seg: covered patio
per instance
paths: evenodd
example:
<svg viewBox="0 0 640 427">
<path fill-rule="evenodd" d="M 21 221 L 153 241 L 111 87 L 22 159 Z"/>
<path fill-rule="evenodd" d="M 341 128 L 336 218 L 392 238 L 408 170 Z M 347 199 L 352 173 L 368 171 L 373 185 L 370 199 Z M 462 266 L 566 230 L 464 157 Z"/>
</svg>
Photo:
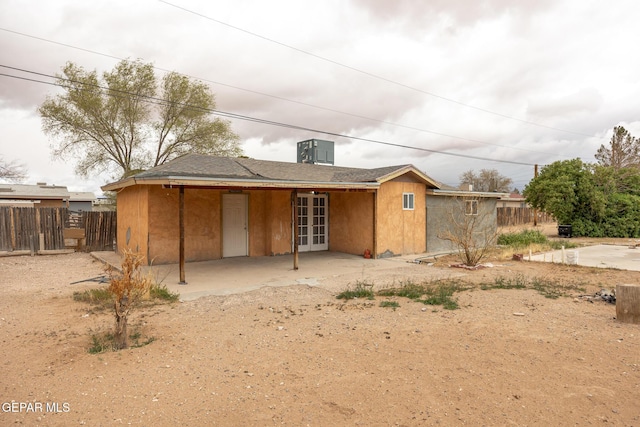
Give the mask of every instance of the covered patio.
<svg viewBox="0 0 640 427">
<path fill-rule="evenodd" d="M 186 284 L 180 285 L 179 263 L 148 267 L 155 281 L 162 285 L 166 285 L 170 291 L 180 293 L 180 300 L 187 301 L 206 296 L 217 296 L 243 293 L 266 287 L 279 287 L 297 285 L 303 285 L 322 288 L 336 293 L 355 285 L 359 281 L 372 283 L 378 288 L 392 285 L 408 279 L 423 281 L 463 274 L 431 267 L 426 262 L 436 254 L 407 255 L 390 258 L 366 259 L 361 256 L 329 251 L 300 253 L 300 266 L 298 270 L 293 269 L 293 254 L 277 256 L 245 257 L 238 257 L 186 263 Z M 93 257 L 116 268 L 121 266 L 121 256 L 114 252 L 92 252 Z"/>
</svg>

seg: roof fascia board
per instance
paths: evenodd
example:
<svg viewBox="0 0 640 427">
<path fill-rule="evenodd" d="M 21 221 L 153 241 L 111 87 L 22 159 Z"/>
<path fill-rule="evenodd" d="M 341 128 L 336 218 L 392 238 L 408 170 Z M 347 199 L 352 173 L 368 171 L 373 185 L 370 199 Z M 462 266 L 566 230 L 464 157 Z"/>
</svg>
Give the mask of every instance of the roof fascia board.
<svg viewBox="0 0 640 427">
<path fill-rule="evenodd" d="M 413 173 L 426 183 L 431 185 L 436 188 L 441 188 L 438 184 L 423 173 L 419 170 L 412 166 L 406 166 L 388 174 L 382 176 L 377 179 L 378 183 L 383 183 L 396 178 L 409 172 Z"/>
<path fill-rule="evenodd" d="M 427 195 L 442 196 L 448 196 L 469 197 L 492 198 L 500 198 L 505 197 L 508 193 L 482 192 L 459 191 L 453 190 L 439 190 L 427 190 Z"/>
<path fill-rule="evenodd" d="M 100 188 L 104 191 L 112 191 L 135 185 L 157 185 L 172 186 L 209 187 L 213 186 L 218 187 L 231 187 L 236 188 L 240 187 L 249 188 L 284 188 L 315 189 L 319 188 L 328 189 L 361 189 L 366 190 L 379 188 L 380 183 L 376 182 L 326 182 L 304 181 L 265 181 L 245 179 L 231 179 L 180 177 L 164 177 L 160 178 L 130 178 L 126 180 L 106 185 Z"/>
</svg>

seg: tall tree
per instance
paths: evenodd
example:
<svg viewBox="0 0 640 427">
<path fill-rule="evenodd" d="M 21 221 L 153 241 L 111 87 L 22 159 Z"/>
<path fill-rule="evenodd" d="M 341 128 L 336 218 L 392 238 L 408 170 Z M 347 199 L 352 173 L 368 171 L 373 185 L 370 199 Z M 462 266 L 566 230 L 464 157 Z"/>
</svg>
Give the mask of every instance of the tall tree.
<svg viewBox="0 0 640 427">
<path fill-rule="evenodd" d="M 576 236 L 609 237 L 640 237 L 640 172 L 635 168 L 616 169 L 611 166 L 603 166 L 583 163 L 579 158 L 571 160 L 555 162 L 543 168 L 538 176 L 527 185 L 523 193 L 530 205 L 553 215 L 560 224 L 569 224 L 573 225 L 572 234 Z"/>
<path fill-rule="evenodd" d="M 488 192 L 509 192 L 512 185 L 512 179 L 502 175 L 496 169 L 483 169 L 478 173 L 472 170 L 468 170 L 460 175 L 460 188 L 467 189 L 470 185 L 473 187 L 473 191 Z"/>
<path fill-rule="evenodd" d="M 608 147 L 603 144 L 597 151 L 595 157 L 600 165 L 605 166 L 609 166 L 618 169 L 629 167 L 640 167 L 640 139 L 633 136 L 622 126 L 618 126 L 613 128 L 613 134 Z"/>
<path fill-rule="evenodd" d="M 19 164 L 14 161 L 10 162 L 5 161 L 1 156 L 0 158 L 0 181 L 20 182 L 26 179 L 27 173 L 26 167 L 22 164 Z"/>
<path fill-rule="evenodd" d="M 52 146 L 54 158 L 76 158 L 76 174 L 87 176 L 94 172 L 110 171 L 117 177 L 127 177 L 141 170 L 156 166 L 188 152 L 204 154 L 236 156 L 242 154 L 238 136 L 232 132 L 229 121 L 211 117 L 211 113 L 215 106 L 215 98 L 206 85 L 176 73 L 166 73 L 159 85 L 152 65 L 136 61 L 123 61 L 117 64 L 112 71 L 103 73 L 101 80 L 96 71 L 88 71 L 70 62 L 64 66 L 62 75 L 58 75 L 57 84 L 63 88 L 63 93 L 47 99 L 39 108 L 44 130 L 53 140 Z"/>
</svg>

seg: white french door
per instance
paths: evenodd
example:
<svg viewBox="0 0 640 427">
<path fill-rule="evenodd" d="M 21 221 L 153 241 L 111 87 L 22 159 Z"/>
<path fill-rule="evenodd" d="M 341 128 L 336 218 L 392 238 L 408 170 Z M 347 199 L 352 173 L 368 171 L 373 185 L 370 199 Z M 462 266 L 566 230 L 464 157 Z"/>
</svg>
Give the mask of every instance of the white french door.
<svg viewBox="0 0 640 427">
<path fill-rule="evenodd" d="M 299 252 L 328 250 L 328 215 L 327 196 L 314 194 L 299 194 L 297 199 L 298 209 L 298 248 Z"/>
</svg>

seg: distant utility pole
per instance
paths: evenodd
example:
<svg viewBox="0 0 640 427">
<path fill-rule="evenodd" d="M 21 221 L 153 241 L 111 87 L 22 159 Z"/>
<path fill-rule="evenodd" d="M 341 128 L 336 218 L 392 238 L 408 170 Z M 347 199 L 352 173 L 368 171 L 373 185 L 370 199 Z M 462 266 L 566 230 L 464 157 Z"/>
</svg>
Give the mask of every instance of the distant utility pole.
<svg viewBox="0 0 640 427">
<path fill-rule="evenodd" d="M 534 220 L 533 218 L 534 226 L 534 227 L 537 226 L 537 210 L 534 206 L 533 210 L 533 214 Z M 538 164 L 535 164 L 534 167 L 534 179 L 538 177 Z"/>
</svg>

